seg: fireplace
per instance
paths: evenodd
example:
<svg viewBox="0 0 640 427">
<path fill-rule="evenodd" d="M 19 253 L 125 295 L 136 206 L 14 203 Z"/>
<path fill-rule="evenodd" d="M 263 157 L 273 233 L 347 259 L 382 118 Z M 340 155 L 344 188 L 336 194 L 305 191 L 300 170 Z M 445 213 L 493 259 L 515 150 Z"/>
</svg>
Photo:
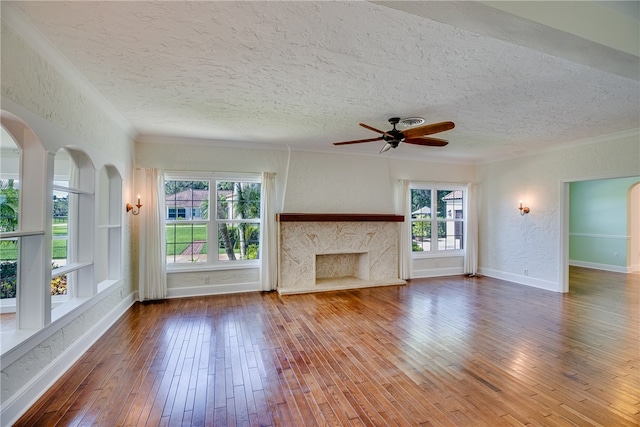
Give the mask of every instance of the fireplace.
<svg viewBox="0 0 640 427">
<path fill-rule="evenodd" d="M 315 264 L 316 262 L 315 275 L 316 285 L 326 283 L 333 280 L 359 280 L 368 281 L 370 277 L 369 257 L 367 252 L 357 252 L 353 253 L 316 254 Z"/>
<path fill-rule="evenodd" d="M 398 276 L 398 246 L 400 223 L 404 218 L 396 215 L 344 214 L 279 214 L 279 273 L 278 290 L 280 294 L 291 294 L 366 287 L 405 284 Z"/>
</svg>

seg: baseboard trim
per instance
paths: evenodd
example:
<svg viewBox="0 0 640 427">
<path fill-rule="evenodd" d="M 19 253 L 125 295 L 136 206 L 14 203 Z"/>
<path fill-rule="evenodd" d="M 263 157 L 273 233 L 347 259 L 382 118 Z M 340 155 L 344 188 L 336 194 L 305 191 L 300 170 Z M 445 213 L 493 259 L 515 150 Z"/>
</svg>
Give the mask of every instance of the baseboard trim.
<svg viewBox="0 0 640 427">
<path fill-rule="evenodd" d="M 41 371 L 3 404 L 0 414 L 0 425 L 9 426 L 13 424 L 76 362 L 128 309 L 135 302 L 133 293 L 123 299 L 98 323 L 84 334 Z"/>
<path fill-rule="evenodd" d="M 483 268 L 478 269 L 479 274 L 494 278 L 541 289 L 556 292 L 562 292 L 561 287 L 559 283 L 534 278 L 527 276 L 519 275 L 491 269 Z"/>
<path fill-rule="evenodd" d="M 606 271 L 622 273 L 629 273 L 633 271 L 632 269 L 625 266 L 620 266 L 604 264 L 573 260 L 569 260 L 569 265 L 574 266 L 592 269 L 602 270 Z"/>
<path fill-rule="evenodd" d="M 261 291 L 260 282 L 248 282 L 250 283 L 232 284 L 221 284 L 207 285 L 187 287 L 171 288 L 167 290 L 167 298 L 177 298 L 226 294 Z"/>
</svg>

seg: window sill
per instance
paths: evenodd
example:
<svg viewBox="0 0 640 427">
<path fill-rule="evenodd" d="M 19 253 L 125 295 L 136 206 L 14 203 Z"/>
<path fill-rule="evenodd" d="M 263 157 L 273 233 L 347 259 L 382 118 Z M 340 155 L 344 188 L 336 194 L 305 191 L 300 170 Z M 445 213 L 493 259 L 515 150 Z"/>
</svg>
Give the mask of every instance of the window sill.
<svg viewBox="0 0 640 427">
<path fill-rule="evenodd" d="M 16 311 L 16 298 L 2 298 L 4 299 L 0 299 L 0 314 L 7 313 L 15 313 Z"/>
<path fill-rule="evenodd" d="M 107 279 L 97 284 L 97 293 L 99 294 L 103 292 L 111 287 L 117 285 L 115 284 L 121 283 L 121 279 Z"/>
<path fill-rule="evenodd" d="M 412 258 L 415 260 L 418 259 L 443 258 L 465 257 L 465 250 L 457 250 L 455 251 L 419 252 L 413 252 Z"/>
</svg>

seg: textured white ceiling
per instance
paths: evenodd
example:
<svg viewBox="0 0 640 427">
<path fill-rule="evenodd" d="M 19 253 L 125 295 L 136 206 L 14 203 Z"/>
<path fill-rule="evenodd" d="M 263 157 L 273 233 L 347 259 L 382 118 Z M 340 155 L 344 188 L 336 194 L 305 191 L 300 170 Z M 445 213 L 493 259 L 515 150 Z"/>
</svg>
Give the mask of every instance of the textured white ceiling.
<svg viewBox="0 0 640 427">
<path fill-rule="evenodd" d="M 15 2 L 22 13 L 90 82 L 146 140 L 155 135 L 201 138 L 216 144 L 283 144 L 295 149 L 376 154 L 382 146 L 381 142 L 335 147 L 331 142 L 379 136 L 358 126 L 359 121 L 386 131 L 388 117 L 424 117 L 428 123 L 449 120 L 456 123 L 456 129 L 435 136 L 451 140 L 446 148 L 403 146 L 382 155 L 390 156 L 475 162 L 551 149 L 559 144 L 640 127 L 640 92 L 638 58 L 476 3 L 452 2 L 136 2 L 98 2 Z"/>
</svg>

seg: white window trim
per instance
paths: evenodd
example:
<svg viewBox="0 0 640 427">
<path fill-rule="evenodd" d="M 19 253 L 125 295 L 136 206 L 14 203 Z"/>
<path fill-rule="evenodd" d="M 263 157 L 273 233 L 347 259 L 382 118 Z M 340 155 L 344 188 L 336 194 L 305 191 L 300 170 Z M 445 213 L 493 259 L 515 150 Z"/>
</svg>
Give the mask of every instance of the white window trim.
<svg viewBox="0 0 640 427">
<path fill-rule="evenodd" d="M 165 171 L 164 181 L 170 181 L 175 180 L 196 181 L 200 180 L 205 181 L 209 181 L 209 203 L 211 203 L 212 190 L 215 194 L 215 183 L 220 180 L 237 181 L 256 183 L 261 184 L 261 173 L 215 172 L 208 172 L 198 171 L 194 172 L 176 171 Z M 229 270 L 244 269 L 254 269 L 260 267 L 260 260 L 249 260 L 221 261 L 216 257 L 208 257 L 206 262 L 198 263 L 170 263 L 165 261 L 167 273 L 197 272 Z M 208 220 L 170 220 L 164 219 L 165 224 L 178 224 L 183 223 L 196 224 L 200 223 L 207 224 L 208 228 L 207 242 L 213 241 L 217 241 L 217 227 L 212 227 L 219 221 L 212 219 L 211 212 Z M 250 219 L 246 220 L 231 220 L 228 222 L 237 222 L 255 223 L 255 220 Z M 263 228 L 263 220 L 261 217 L 258 222 Z M 162 214 L 166 215 L 166 211 Z M 217 249 L 217 242 L 215 246 Z"/>
<path fill-rule="evenodd" d="M 466 234 L 466 224 L 468 212 L 468 186 L 457 183 L 419 182 L 409 184 L 409 191 L 414 190 L 441 190 L 462 191 L 464 195 L 463 212 L 463 220 L 457 220 L 453 219 L 444 221 L 453 221 L 463 223 L 463 229 Z M 438 250 L 437 245 L 436 245 L 434 250 L 415 252 L 411 249 L 412 259 L 448 258 L 465 256 L 465 249 L 453 250 Z M 434 217 L 428 221 L 432 221 L 432 231 L 433 229 L 433 224 L 438 222 L 437 218 Z M 410 221 L 413 225 L 413 221 L 409 214 Z"/>
</svg>

